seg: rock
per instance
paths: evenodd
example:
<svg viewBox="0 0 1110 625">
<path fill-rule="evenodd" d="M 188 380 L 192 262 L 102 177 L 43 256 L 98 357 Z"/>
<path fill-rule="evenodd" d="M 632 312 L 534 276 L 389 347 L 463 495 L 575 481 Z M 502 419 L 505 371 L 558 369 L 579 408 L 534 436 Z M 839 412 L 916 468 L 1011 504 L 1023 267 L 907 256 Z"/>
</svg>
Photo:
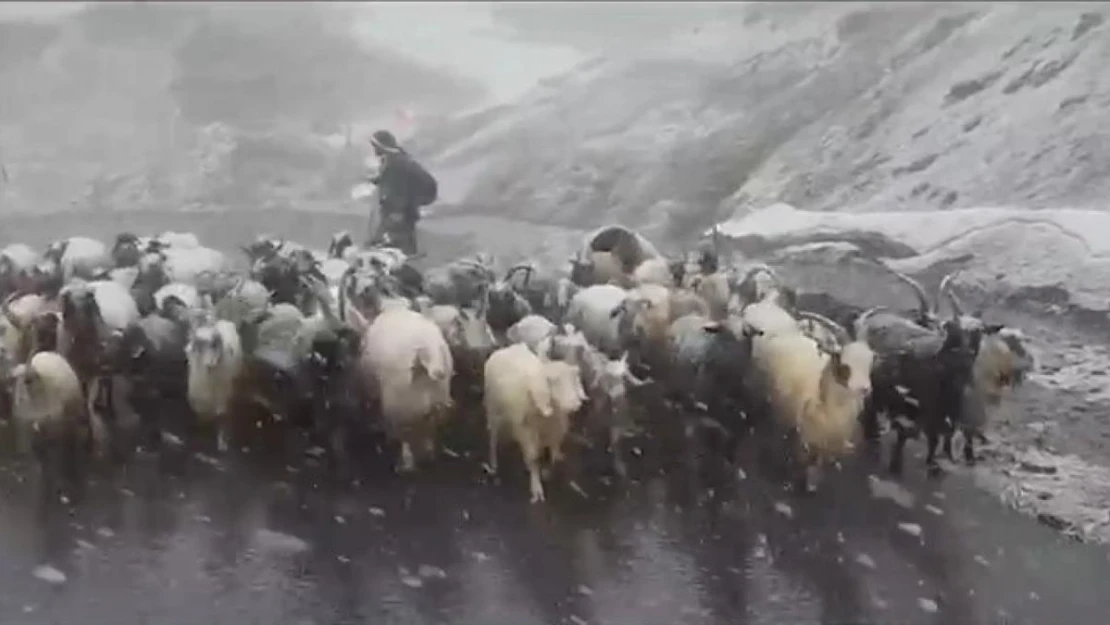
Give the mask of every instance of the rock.
<svg viewBox="0 0 1110 625">
<path fill-rule="evenodd" d="M 67 581 L 67 577 L 63 572 L 52 566 L 43 564 L 35 568 L 32 575 L 36 578 L 51 584 L 58 585 L 65 583 Z"/>
<path fill-rule="evenodd" d="M 1051 528 L 1058 531 L 1062 531 L 1071 527 L 1071 523 L 1054 514 L 1046 512 L 1042 512 L 1037 514 L 1036 518 L 1038 522 Z"/>
<path fill-rule="evenodd" d="M 898 524 L 898 529 L 914 537 L 919 537 L 922 535 L 923 531 L 922 527 L 918 524 L 914 523 L 903 522 Z"/>
<path fill-rule="evenodd" d="M 1026 459 L 1019 462 L 1019 467 L 1026 472 L 1051 475 L 1057 473 L 1057 466 L 1043 462 L 1039 462 Z"/>
</svg>

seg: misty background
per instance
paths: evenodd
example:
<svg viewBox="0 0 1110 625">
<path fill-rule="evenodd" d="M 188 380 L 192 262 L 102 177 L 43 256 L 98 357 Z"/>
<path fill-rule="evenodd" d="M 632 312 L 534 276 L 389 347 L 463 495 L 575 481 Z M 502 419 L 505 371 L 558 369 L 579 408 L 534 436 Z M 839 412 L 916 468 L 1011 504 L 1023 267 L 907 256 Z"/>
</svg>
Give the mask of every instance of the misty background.
<svg viewBox="0 0 1110 625">
<path fill-rule="evenodd" d="M 849 3 L 387 3 L 117 3 L 0 4 L 0 160 L 4 165 L 0 211 L 11 212 L 259 209 L 366 211 L 348 196 L 368 157 L 365 139 L 376 127 L 392 128 L 441 180 L 436 215 L 494 215 L 555 226 L 582 228 L 613 221 L 637 224 L 654 237 L 685 238 L 717 221 L 782 201 L 802 209 L 825 211 L 933 210 L 986 205 L 1104 208 L 1110 164 L 1104 111 L 1110 94 L 1103 4 Z"/>
</svg>

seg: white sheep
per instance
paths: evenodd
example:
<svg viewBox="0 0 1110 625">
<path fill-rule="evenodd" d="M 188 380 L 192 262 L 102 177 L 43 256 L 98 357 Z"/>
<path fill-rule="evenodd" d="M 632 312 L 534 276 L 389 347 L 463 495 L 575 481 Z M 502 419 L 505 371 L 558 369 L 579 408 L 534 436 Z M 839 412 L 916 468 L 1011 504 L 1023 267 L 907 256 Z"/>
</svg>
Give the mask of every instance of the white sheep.
<svg viewBox="0 0 1110 625">
<path fill-rule="evenodd" d="M 398 469 L 403 472 L 413 471 L 417 465 L 414 450 L 431 455 L 435 450 L 434 433 L 441 419 L 452 405 L 450 394 L 450 382 L 454 372 L 454 364 L 450 348 L 435 323 L 419 313 L 399 305 L 387 307 L 374 319 L 365 332 L 359 364 L 364 373 L 369 375 L 379 394 L 381 410 L 387 433 L 401 442 L 401 456 Z"/>
<path fill-rule="evenodd" d="M 562 446 L 570 426 L 570 415 L 579 409 L 586 398 L 577 367 L 561 361 L 543 361 L 522 343 L 500 349 L 489 357 L 485 366 L 484 401 L 489 434 L 489 470 L 496 474 L 498 467 L 498 441 L 500 433 L 508 428 L 519 446 L 530 477 L 531 502 L 535 503 L 545 499 L 539 462 L 544 450 L 548 451 L 553 464 L 563 460 Z"/>
<path fill-rule="evenodd" d="M 26 333 L 32 320 L 47 309 L 47 300 L 40 295 L 36 294 L 26 294 L 22 295 L 12 294 L 0 308 L 3 313 L 0 317 L 0 347 L 8 360 L 15 363 L 22 362 L 26 359 L 28 346 Z"/>
<path fill-rule="evenodd" d="M 646 285 L 650 284 L 668 287 L 674 286 L 674 277 L 669 264 L 665 258 L 659 257 L 645 259 L 635 268 L 632 274 L 632 282 L 636 285 Z"/>
<path fill-rule="evenodd" d="M 165 258 L 163 268 L 168 281 L 197 285 L 201 277 L 205 274 L 218 274 L 231 268 L 223 253 L 207 247 L 196 247 L 194 248 L 168 248 L 162 252 Z"/>
<path fill-rule="evenodd" d="M 217 427 L 217 439 L 218 451 L 227 451 L 230 413 L 237 386 L 242 380 L 245 362 L 239 335 L 234 323 L 224 320 L 208 320 L 192 330 L 186 349 L 188 365 L 187 390 L 188 402 L 199 421 L 207 423 L 215 422 Z"/>
<path fill-rule="evenodd" d="M 522 343 L 535 353 L 539 355 L 547 355 L 541 352 L 541 343 L 557 331 L 557 326 L 545 317 L 536 314 L 532 314 L 523 318 L 508 329 L 506 336 L 511 344 Z"/>
<path fill-rule="evenodd" d="M 779 334 L 793 334 L 799 331 L 797 320 L 781 306 L 773 295 L 755 303 L 745 306 L 742 310 L 740 315 L 745 324 L 762 332 L 764 338 Z"/>
<path fill-rule="evenodd" d="M 40 256 L 34 249 L 27 245 L 18 243 L 9 245 L 0 250 L 0 278 L 13 279 L 29 275 L 40 260 Z"/>
<path fill-rule="evenodd" d="M 594 284 L 610 284 L 629 285 L 629 276 L 626 275 L 620 260 L 616 255 L 608 251 L 592 251 L 589 255 Z"/>
<path fill-rule="evenodd" d="M 718 320 L 724 319 L 728 312 L 728 305 L 731 293 L 728 276 L 722 270 L 708 275 L 695 275 L 690 281 L 690 288 L 706 303 L 711 319 Z"/>
<path fill-rule="evenodd" d="M 775 420 L 782 426 L 796 433 L 797 456 L 805 470 L 804 483 L 807 490 L 813 490 L 821 466 L 824 462 L 844 455 L 852 450 L 861 410 L 870 391 L 870 376 L 874 353 L 862 342 L 848 343 L 840 352 L 824 353 L 813 339 L 796 332 L 760 337 L 753 354 L 756 366 L 763 375 Z"/>
<path fill-rule="evenodd" d="M 86 237 L 75 236 L 51 244 L 44 255 L 57 261 L 63 280 L 67 282 L 74 278 L 91 279 L 113 265 L 109 249 L 100 241 Z"/>
<path fill-rule="evenodd" d="M 12 412 L 19 436 L 20 446 L 25 452 L 34 449 L 43 462 L 50 447 L 61 446 L 64 453 L 74 454 L 78 448 L 85 416 L 85 404 L 81 386 L 76 373 L 64 357 L 54 351 L 43 351 L 32 356 L 27 364 L 16 365 L 11 374 L 13 386 Z M 94 424 L 93 431 L 94 441 L 101 446 L 105 439 L 103 424 Z M 75 458 L 65 458 L 71 462 Z"/>
<path fill-rule="evenodd" d="M 567 310 L 566 321 L 580 329 L 590 343 L 607 353 L 615 354 L 622 352 L 617 320 L 613 316 L 613 311 L 622 305 L 629 293 L 616 285 L 602 284 L 588 287 L 577 292 L 572 298 Z"/>
<path fill-rule="evenodd" d="M 156 310 L 162 311 L 166 300 L 168 297 L 174 297 L 188 309 L 192 310 L 199 309 L 202 304 L 202 298 L 194 285 L 177 282 L 174 282 L 163 286 L 154 293 L 153 297 Z"/>
</svg>

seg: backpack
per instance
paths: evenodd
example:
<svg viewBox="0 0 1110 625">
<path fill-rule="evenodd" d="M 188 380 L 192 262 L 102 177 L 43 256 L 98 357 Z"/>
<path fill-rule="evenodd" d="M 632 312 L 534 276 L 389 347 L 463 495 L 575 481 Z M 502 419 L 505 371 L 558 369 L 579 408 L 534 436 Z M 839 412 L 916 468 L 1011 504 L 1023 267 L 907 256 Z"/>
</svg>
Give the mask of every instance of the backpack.
<svg viewBox="0 0 1110 625">
<path fill-rule="evenodd" d="M 436 201 L 438 196 L 438 185 L 436 179 L 421 165 L 416 161 L 410 157 L 408 160 L 412 194 L 412 197 L 417 207 L 423 207 Z"/>
</svg>

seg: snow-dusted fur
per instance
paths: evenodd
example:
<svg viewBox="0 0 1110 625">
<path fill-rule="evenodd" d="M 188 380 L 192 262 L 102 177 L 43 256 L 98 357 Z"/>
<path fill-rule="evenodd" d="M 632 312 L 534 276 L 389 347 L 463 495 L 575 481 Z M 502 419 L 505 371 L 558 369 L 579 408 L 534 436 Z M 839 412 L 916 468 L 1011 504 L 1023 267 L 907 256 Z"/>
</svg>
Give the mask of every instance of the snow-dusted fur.
<svg viewBox="0 0 1110 625">
<path fill-rule="evenodd" d="M 693 292 L 706 302 L 711 319 L 720 320 L 727 316 L 729 299 L 731 295 L 728 276 L 722 271 L 707 275 L 697 275 L 690 281 Z"/>
<path fill-rule="evenodd" d="M 51 445 L 60 443 L 68 438 L 72 442 L 76 442 L 84 422 L 84 399 L 80 383 L 74 370 L 63 356 L 53 351 L 35 353 L 26 364 L 17 365 L 12 371 L 13 395 L 13 417 L 19 433 L 21 447 L 27 450 L 32 444 Z M 98 443 L 103 441 L 103 432 L 94 431 Z M 77 450 L 75 444 L 67 452 L 72 453 Z"/>
<path fill-rule="evenodd" d="M 499 434 L 508 429 L 519 446 L 530 477 L 531 502 L 543 501 L 545 497 L 540 472 L 540 460 L 546 448 L 553 464 L 563 459 L 562 446 L 570 426 L 570 415 L 579 409 L 586 398 L 577 366 L 559 361 L 543 361 L 522 343 L 499 349 L 488 359 L 485 366 L 484 398 L 489 434 L 489 463 L 492 471 L 496 473 L 498 467 L 497 452 Z"/>
<path fill-rule="evenodd" d="M 590 343 L 607 353 L 616 354 L 621 351 L 617 320 L 613 318 L 612 312 L 618 307 L 622 305 L 628 294 L 626 290 L 614 285 L 603 284 L 587 287 L 577 292 L 571 300 L 567 313 L 566 321 L 572 324 L 582 332 Z"/>
<path fill-rule="evenodd" d="M 770 297 L 744 307 L 741 316 L 744 323 L 763 332 L 765 338 L 780 334 L 794 334 L 798 332 L 798 327 L 796 319 L 771 297 Z"/>
<path fill-rule="evenodd" d="M 632 275 L 632 282 L 637 285 L 646 285 L 651 284 L 669 287 L 674 285 L 674 277 L 672 273 L 668 261 L 664 258 L 658 257 L 645 260 L 636 267 Z"/>
<path fill-rule="evenodd" d="M 217 422 L 218 432 L 218 446 L 221 451 L 226 451 L 228 442 L 228 422 L 237 384 L 241 381 L 245 362 L 239 335 L 234 324 L 224 319 L 204 323 L 192 331 L 186 351 L 188 364 L 187 394 L 188 403 L 201 422 Z"/>
<path fill-rule="evenodd" d="M 963 420 L 961 424 L 965 437 L 965 445 L 969 445 L 967 437 L 982 435 L 992 416 L 999 408 L 1005 394 L 1020 382 L 1033 365 L 1032 359 L 1021 343 L 1013 344 L 1021 338 L 1008 328 L 995 333 L 986 334 L 982 338 L 972 369 L 970 382 L 965 387 L 963 393 Z M 974 450 L 965 447 L 965 456 L 972 455 Z"/>
<path fill-rule="evenodd" d="M 496 347 L 494 335 L 482 315 L 472 310 L 449 305 L 433 305 L 423 313 L 437 325 L 452 351 L 456 366 L 460 371 L 464 369 L 469 373 L 480 374 L 484 362 Z"/>
<path fill-rule="evenodd" d="M 624 271 L 620 261 L 613 252 L 603 251 L 592 251 L 589 256 L 593 275 L 593 280 L 595 284 L 627 284 L 629 280 Z"/>
<path fill-rule="evenodd" d="M 171 231 L 167 231 L 157 236 L 157 241 L 167 248 L 184 249 L 195 249 L 201 246 L 198 238 L 195 234 L 186 232 L 182 233 Z"/>
<path fill-rule="evenodd" d="M 557 326 L 546 318 L 536 314 L 532 314 L 525 317 L 510 327 L 506 334 L 508 341 L 512 344 L 521 343 L 540 356 L 541 343 L 557 331 Z"/>
<path fill-rule="evenodd" d="M 156 310 L 162 310 L 166 299 L 169 297 L 176 297 L 187 308 L 192 310 L 199 309 L 202 302 L 200 295 L 194 285 L 176 282 L 162 286 L 154 293 L 153 297 Z"/>
<path fill-rule="evenodd" d="M 25 361 L 28 355 L 27 351 L 28 347 L 26 334 L 33 319 L 43 312 L 47 310 L 47 301 L 41 296 L 37 294 L 29 294 L 16 297 L 4 307 L 4 314 L 0 316 L 0 346 L 3 350 L 4 355 L 10 362 L 17 363 Z"/>
<path fill-rule="evenodd" d="M 677 288 L 672 290 L 669 305 L 669 312 L 670 320 L 673 321 L 687 315 L 695 314 L 710 317 L 714 309 L 704 298 L 688 288 Z M 727 295 L 724 305 L 720 307 L 722 319 L 727 309 Z"/>
<path fill-rule="evenodd" d="M 61 256 L 59 263 L 64 281 L 67 282 L 75 277 L 86 279 L 90 279 L 112 265 L 109 249 L 102 242 L 86 237 L 70 237 L 65 244 L 65 249 Z"/>
<path fill-rule="evenodd" d="M 230 269 L 227 259 L 223 253 L 207 247 L 200 246 L 193 248 L 170 248 L 163 251 L 165 258 L 164 269 L 167 279 L 172 282 L 179 282 L 196 286 L 199 280 L 203 274 L 215 274 Z"/>
<path fill-rule="evenodd" d="M 762 337 L 755 354 L 756 364 L 764 375 L 773 414 L 779 424 L 797 433 L 798 459 L 806 469 L 806 487 L 814 487 L 815 471 L 825 462 L 845 455 L 853 449 L 860 413 L 870 389 L 870 373 L 874 355 L 865 344 L 858 342 L 847 344 L 841 353 L 827 354 L 820 351 L 815 341 L 799 333 Z"/>
<path fill-rule="evenodd" d="M 419 313 L 399 306 L 385 308 L 373 321 L 366 332 L 361 355 L 361 367 L 369 374 L 380 397 L 381 412 L 388 434 L 401 442 L 402 446 L 399 470 L 410 471 L 416 467 L 415 453 L 432 456 L 435 451 L 434 435 L 438 423 L 451 406 L 450 382 L 454 372 L 454 363 L 449 346 L 435 323 Z"/>
</svg>

